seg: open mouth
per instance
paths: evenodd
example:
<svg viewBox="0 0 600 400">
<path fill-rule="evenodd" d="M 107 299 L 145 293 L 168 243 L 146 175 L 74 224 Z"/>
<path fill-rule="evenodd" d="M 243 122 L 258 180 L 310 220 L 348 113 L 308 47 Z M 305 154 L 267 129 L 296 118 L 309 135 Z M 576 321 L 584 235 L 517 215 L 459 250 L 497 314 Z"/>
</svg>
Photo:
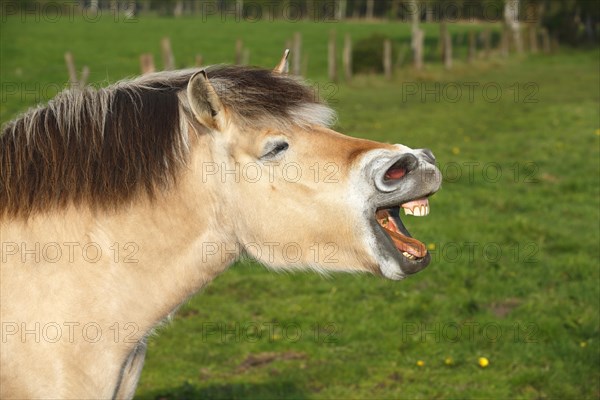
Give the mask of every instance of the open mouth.
<svg viewBox="0 0 600 400">
<path fill-rule="evenodd" d="M 427 249 L 424 243 L 418 240 L 413 238 L 403 224 L 400 218 L 400 208 L 404 209 L 405 214 L 420 217 L 425 216 L 429 214 L 429 203 L 427 198 L 421 198 L 393 207 L 376 209 L 376 219 L 378 223 L 400 253 L 405 258 L 412 261 L 419 261 L 427 256 Z"/>
</svg>

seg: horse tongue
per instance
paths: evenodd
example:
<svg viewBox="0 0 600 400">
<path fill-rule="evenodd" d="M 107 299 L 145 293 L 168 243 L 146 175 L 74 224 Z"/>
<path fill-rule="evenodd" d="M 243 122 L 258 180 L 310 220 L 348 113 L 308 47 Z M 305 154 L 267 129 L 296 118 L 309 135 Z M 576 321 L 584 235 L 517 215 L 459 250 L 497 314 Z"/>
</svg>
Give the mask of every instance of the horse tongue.
<svg viewBox="0 0 600 400">
<path fill-rule="evenodd" d="M 390 235 L 393 241 L 397 248 L 401 251 L 405 251 L 414 256 L 420 258 L 425 257 L 427 251 L 425 245 L 421 242 L 413 238 L 408 237 L 398 232 L 393 231 L 386 229 Z"/>
<path fill-rule="evenodd" d="M 405 251 L 414 256 L 420 258 L 424 257 L 427 252 L 425 245 L 421 242 L 413 238 L 407 236 L 401 233 L 393 219 L 387 210 L 381 210 L 377 212 L 378 220 L 386 220 L 387 222 L 383 227 L 390 236 L 396 247 L 401 251 Z"/>
</svg>

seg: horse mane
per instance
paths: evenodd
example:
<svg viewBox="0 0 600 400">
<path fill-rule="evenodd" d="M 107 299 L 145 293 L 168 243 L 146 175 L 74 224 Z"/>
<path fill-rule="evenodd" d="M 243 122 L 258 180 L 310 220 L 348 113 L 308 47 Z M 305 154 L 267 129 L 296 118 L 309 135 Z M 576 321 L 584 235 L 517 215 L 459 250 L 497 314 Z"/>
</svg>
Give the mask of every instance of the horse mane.
<svg viewBox="0 0 600 400">
<path fill-rule="evenodd" d="M 204 132 L 191 115 L 185 92 L 189 79 L 198 69 L 149 74 L 132 80 L 124 80 L 105 88 L 72 89 L 61 92 L 46 105 L 30 109 L 4 126 L 0 138 L 0 215 L 27 217 L 33 213 L 67 206 L 84 204 L 96 208 L 117 208 L 143 193 L 154 199 L 156 192 L 170 188 L 190 157 L 188 121 L 196 126 L 199 135 Z M 288 129 L 293 126 L 330 125 L 334 117 L 333 111 L 317 100 L 311 88 L 293 78 L 256 68 L 233 66 L 213 66 L 206 69 L 208 77 L 220 97 L 222 103 L 240 129 Z"/>
</svg>

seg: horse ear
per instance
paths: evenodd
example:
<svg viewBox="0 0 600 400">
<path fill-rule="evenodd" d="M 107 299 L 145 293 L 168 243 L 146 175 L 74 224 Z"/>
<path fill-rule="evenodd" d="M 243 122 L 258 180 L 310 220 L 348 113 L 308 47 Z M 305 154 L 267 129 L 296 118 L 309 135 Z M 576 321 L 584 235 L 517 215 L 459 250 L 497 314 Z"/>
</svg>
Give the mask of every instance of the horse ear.
<svg viewBox="0 0 600 400">
<path fill-rule="evenodd" d="M 288 62 L 288 57 L 290 50 L 286 49 L 279 63 L 273 70 L 273 72 L 281 74 L 287 74 L 289 69 Z"/>
<path fill-rule="evenodd" d="M 209 81 L 205 69 L 193 74 L 188 83 L 187 90 L 187 98 L 194 116 L 204 125 L 218 130 L 223 127 L 223 107 L 217 93 L 212 85 Z"/>
</svg>

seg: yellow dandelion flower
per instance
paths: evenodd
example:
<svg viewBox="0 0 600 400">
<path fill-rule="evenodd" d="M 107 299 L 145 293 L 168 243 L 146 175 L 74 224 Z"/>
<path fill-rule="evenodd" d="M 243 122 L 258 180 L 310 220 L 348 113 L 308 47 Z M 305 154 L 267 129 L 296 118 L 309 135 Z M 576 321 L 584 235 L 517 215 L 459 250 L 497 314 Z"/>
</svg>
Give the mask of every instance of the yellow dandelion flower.
<svg viewBox="0 0 600 400">
<path fill-rule="evenodd" d="M 445 362 L 445 364 L 449 366 L 454 364 L 454 362 L 452 358 L 453 357 L 447 357 L 444 362 Z"/>
<path fill-rule="evenodd" d="M 596 135 L 600 136 L 600 129 L 596 129 L 595 132 Z"/>
<path fill-rule="evenodd" d="M 436 249 L 436 247 L 435 243 L 429 243 L 427 246 L 428 250 L 432 251 Z"/>
<path fill-rule="evenodd" d="M 417 366 L 422 367 L 425 365 L 425 362 L 421 360 L 418 360 L 416 364 Z"/>
<path fill-rule="evenodd" d="M 484 357 L 480 357 L 478 360 L 478 364 L 483 368 L 487 367 L 489 365 L 489 361 L 488 359 Z"/>
<path fill-rule="evenodd" d="M 454 155 L 458 155 L 460 152 L 460 148 L 458 147 L 453 147 L 452 150 L 451 150 Z"/>
<path fill-rule="evenodd" d="M 587 346 L 587 342 L 586 341 L 582 341 L 581 343 L 580 341 L 580 347 L 583 348 Z"/>
</svg>

